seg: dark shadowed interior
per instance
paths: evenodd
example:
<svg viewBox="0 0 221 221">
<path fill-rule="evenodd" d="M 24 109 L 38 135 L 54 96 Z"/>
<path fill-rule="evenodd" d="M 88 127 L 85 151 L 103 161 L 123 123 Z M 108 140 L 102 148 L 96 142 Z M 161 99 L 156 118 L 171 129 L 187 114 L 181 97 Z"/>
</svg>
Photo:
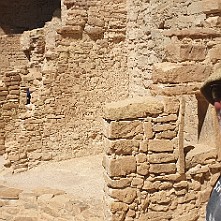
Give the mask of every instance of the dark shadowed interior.
<svg viewBox="0 0 221 221">
<path fill-rule="evenodd" d="M 60 9 L 60 0 L 4 0 L 0 0 L 0 25 L 6 34 L 12 34 L 21 33 L 24 31 L 42 27 L 44 26 L 45 22 L 50 21 L 52 17 L 54 12 L 56 9 Z"/>
</svg>

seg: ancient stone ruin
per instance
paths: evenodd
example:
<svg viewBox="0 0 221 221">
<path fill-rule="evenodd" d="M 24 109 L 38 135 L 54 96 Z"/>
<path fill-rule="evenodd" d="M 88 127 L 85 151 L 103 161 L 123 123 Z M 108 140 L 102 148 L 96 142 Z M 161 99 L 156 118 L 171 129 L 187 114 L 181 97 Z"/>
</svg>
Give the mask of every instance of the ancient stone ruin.
<svg viewBox="0 0 221 221">
<path fill-rule="evenodd" d="M 145 1 L 131 0 L 16 0 L 0 1 L 0 51 L 0 152 L 5 158 L 5 166 L 15 173 L 25 171 L 45 161 L 57 161 L 104 152 L 103 160 L 105 185 L 104 221 L 124 221 L 141 220 L 159 221 L 178 220 L 199 221 L 204 220 L 206 203 L 210 195 L 211 190 L 220 174 L 221 165 L 220 138 L 215 112 L 198 91 L 202 83 L 221 62 L 221 2 L 217 0 L 149 0 Z"/>
</svg>

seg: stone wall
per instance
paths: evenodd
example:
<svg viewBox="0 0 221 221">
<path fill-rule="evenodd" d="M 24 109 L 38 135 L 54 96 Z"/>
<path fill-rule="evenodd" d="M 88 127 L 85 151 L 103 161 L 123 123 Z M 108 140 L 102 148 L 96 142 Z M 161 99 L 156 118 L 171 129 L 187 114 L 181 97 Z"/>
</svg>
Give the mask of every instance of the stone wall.
<svg viewBox="0 0 221 221">
<path fill-rule="evenodd" d="M 46 22 L 44 27 L 27 31 L 21 35 L 13 34 L 15 40 L 20 38 L 19 53 L 22 51 L 25 61 L 19 65 L 12 63 L 16 60 L 10 57 L 11 69 L 6 71 L 2 69 L 2 90 L 6 97 L 3 104 L 9 107 L 11 103 L 16 102 L 13 115 L 3 117 L 4 129 L 2 145 L 2 151 L 6 159 L 5 166 L 10 167 L 15 172 L 23 171 L 36 165 L 43 161 L 68 159 L 73 157 L 99 153 L 102 151 L 102 127 L 101 108 L 103 103 L 126 98 L 128 94 L 127 56 L 126 37 L 126 1 L 120 1 L 116 2 L 99 0 L 100 1 L 61 1 L 61 8 L 54 11 L 51 21 Z M 6 85 L 15 84 L 7 77 L 15 74 L 21 77 L 16 84 L 17 95 L 16 100 L 8 101 L 7 97 L 11 89 Z M 28 88 L 31 93 L 31 104 L 26 104 L 26 92 Z M 12 47 L 4 52 L 9 55 Z M 5 39 L 10 38 L 3 33 Z M 5 112 L 3 106 L 0 111 Z"/>
<path fill-rule="evenodd" d="M 168 96 L 192 93 L 196 92 L 199 88 L 201 83 L 220 62 L 220 55 L 219 51 L 220 43 L 220 16 L 219 18 L 220 9 L 218 0 L 211 1 L 205 0 L 184 1 L 180 0 L 174 1 L 144 1 L 128 0 L 128 7 L 127 25 L 128 55 L 128 68 L 130 83 L 130 96 L 154 94 L 162 95 L 163 94 Z"/>
<path fill-rule="evenodd" d="M 214 126 L 214 131 L 208 131 L 209 135 L 215 140 L 207 145 L 198 138 L 197 141 L 193 138 L 199 128 L 195 127 L 191 128 L 191 133 L 193 137 L 189 136 L 186 125 L 190 124 L 191 121 L 198 125 L 200 121 L 196 114 L 189 115 L 185 108 L 188 107 L 188 96 L 179 99 L 168 97 L 159 98 L 147 97 L 143 97 L 107 104 L 104 109 L 104 148 L 105 154 L 103 162 L 105 170 L 105 221 L 142 220 L 149 220 L 153 221 L 158 220 L 183 220 L 200 221 L 205 219 L 205 206 L 216 181 L 220 175 L 220 163 L 217 159 L 219 150 L 216 142 L 218 138 L 212 134 L 218 129 L 216 123 L 216 118 L 209 122 Z M 212 109 L 209 114 L 215 115 Z"/>
</svg>

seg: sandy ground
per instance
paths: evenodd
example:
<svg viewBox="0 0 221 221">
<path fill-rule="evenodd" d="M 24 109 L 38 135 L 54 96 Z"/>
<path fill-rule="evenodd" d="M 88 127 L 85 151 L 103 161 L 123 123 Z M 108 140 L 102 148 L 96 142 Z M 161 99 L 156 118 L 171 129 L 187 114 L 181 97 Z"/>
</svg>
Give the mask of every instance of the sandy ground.
<svg viewBox="0 0 221 221">
<path fill-rule="evenodd" d="M 78 158 L 70 160 L 59 162 L 50 162 L 46 164 L 37 167 L 25 172 L 17 174 L 13 174 L 1 172 L 0 175 L 0 181 L 5 185 L 18 188 L 25 190 L 37 188 L 42 187 L 48 187 L 63 190 L 70 194 L 74 194 L 75 196 L 81 200 L 98 202 L 102 200 L 103 196 L 103 189 L 104 183 L 103 178 L 102 155 L 98 155 L 92 156 Z M 2 161 L 0 158 L 0 163 Z"/>
</svg>

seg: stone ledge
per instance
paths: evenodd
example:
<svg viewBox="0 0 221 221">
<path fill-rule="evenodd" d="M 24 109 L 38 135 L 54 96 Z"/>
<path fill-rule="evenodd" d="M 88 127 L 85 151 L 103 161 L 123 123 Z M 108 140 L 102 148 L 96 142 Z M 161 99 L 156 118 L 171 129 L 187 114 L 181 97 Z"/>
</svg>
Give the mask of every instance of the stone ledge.
<svg viewBox="0 0 221 221">
<path fill-rule="evenodd" d="M 140 118 L 149 116 L 158 115 L 163 112 L 164 107 L 162 102 L 157 99 L 153 97 L 139 97 L 137 98 L 132 98 L 121 101 L 109 103 L 104 106 L 104 118 L 110 120 L 120 120 L 134 118 Z"/>
</svg>

